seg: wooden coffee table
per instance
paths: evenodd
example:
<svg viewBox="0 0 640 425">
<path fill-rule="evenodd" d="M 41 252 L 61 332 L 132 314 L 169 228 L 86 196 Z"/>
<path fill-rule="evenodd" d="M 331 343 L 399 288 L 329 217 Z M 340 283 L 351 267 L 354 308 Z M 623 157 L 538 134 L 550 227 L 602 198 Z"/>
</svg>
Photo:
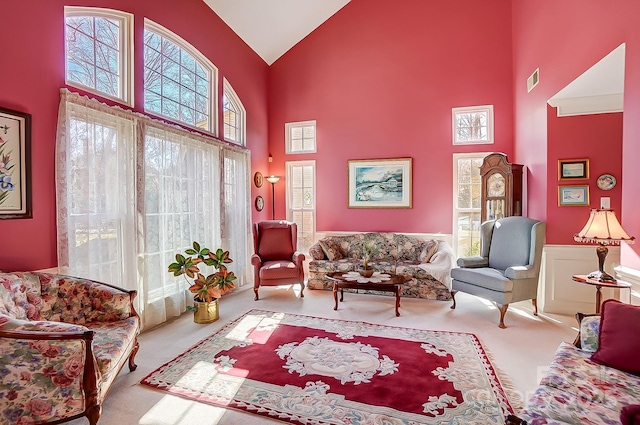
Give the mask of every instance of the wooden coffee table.
<svg viewBox="0 0 640 425">
<path fill-rule="evenodd" d="M 361 283 L 354 281 L 347 280 L 345 276 L 348 273 L 327 273 L 327 278 L 333 281 L 333 292 L 335 304 L 333 309 L 337 311 L 338 305 L 338 290 L 340 290 L 340 302 L 343 302 L 343 288 L 353 289 L 374 290 L 384 292 L 390 292 L 395 294 L 396 298 L 395 310 L 396 316 L 400 316 L 399 310 L 400 302 L 400 291 L 401 285 L 405 284 L 411 281 L 412 277 L 408 275 L 398 275 L 390 273 L 383 273 L 389 276 L 389 280 L 378 282 L 367 282 Z"/>
</svg>

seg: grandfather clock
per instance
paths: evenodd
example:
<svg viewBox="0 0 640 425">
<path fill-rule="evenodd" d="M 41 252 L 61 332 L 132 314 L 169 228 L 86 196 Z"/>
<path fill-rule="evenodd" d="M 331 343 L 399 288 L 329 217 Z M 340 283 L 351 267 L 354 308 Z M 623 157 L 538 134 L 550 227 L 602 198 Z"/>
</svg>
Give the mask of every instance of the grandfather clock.
<svg viewBox="0 0 640 425">
<path fill-rule="evenodd" d="M 480 170 L 482 185 L 481 199 L 482 203 L 482 209 L 481 218 L 482 222 L 514 215 L 518 216 L 522 215 L 522 193 L 523 165 L 517 164 L 512 164 L 507 161 L 506 155 L 499 153 L 494 153 L 485 157 Z"/>
</svg>

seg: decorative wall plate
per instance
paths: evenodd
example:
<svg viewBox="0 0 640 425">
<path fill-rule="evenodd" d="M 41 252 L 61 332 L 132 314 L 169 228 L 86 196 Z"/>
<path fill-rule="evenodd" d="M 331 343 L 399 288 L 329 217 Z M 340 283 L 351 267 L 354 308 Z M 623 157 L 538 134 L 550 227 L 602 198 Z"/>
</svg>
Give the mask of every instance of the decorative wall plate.
<svg viewBox="0 0 640 425">
<path fill-rule="evenodd" d="M 260 187 L 263 185 L 263 176 L 260 172 L 256 172 L 254 175 L 254 182 L 255 186 L 259 188 Z"/>
<path fill-rule="evenodd" d="M 610 174 L 603 174 L 597 178 L 597 186 L 602 190 L 610 190 L 614 188 L 616 184 L 616 180 L 615 177 Z"/>
<path fill-rule="evenodd" d="M 264 207 L 264 201 L 262 197 L 261 196 L 257 196 L 255 200 L 255 207 L 257 211 L 262 211 Z"/>
</svg>

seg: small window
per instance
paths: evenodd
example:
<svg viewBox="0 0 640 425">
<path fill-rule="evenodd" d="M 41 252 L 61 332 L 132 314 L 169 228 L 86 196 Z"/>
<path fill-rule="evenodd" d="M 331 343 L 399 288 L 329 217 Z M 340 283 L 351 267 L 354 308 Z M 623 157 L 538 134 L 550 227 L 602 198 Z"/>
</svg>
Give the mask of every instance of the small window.
<svg viewBox="0 0 640 425">
<path fill-rule="evenodd" d="M 216 69 L 206 57 L 181 38 L 149 20 L 145 20 L 144 41 L 144 108 L 146 112 L 162 116 L 175 121 L 216 134 L 215 82 L 217 77 Z"/>
<path fill-rule="evenodd" d="M 285 123 L 286 151 L 287 154 L 309 153 L 316 153 L 316 120 L 309 121 Z"/>
<path fill-rule="evenodd" d="M 245 133 L 246 119 L 245 121 L 246 112 L 236 93 L 226 79 L 223 79 L 223 86 L 224 90 L 223 97 L 223 129 L 224 139 L 231 142 L 241 145 L 245 145 Z"/>
<path fill-rule="evenodd" d="M 453 140 L 453 145 L 470 144 L 490 144 L 494 143 L 493 134 L 493 104 L 483 106 L 452 108 Z"/>
<path fill-rule="evenodd" d="M 66 84 L 133 106 L 132 91 L 132 61 L 130 57 L 130 50 L 133 18 L 131 14 L 113 10 L 96 8 L 73 7 L 65 6 L 65 50 Z"/>
</svg>

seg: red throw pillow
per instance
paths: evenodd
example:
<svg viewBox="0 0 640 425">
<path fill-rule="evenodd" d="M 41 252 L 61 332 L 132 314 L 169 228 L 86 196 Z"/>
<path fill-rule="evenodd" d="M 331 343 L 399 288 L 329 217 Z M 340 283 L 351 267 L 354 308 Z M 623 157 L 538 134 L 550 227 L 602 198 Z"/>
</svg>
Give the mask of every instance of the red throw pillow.
<svg viewBox="0 0 640 425">
<path fill-rule="evenodd" d="M 622 425 L 640 425 L 640 404 L 633 404 L 635 405 L 630 405 L 623 407 L 621 412 L 620 419 Z"/>
<path fill-rule="evenodd" d="M 598 348 L 591 358 L 594 362 L 636 375 L 640 375 L 640 337 L 640 306 L 627 304 L 611 299 L 606 301 L 602 304 Z"/>
</svg>

